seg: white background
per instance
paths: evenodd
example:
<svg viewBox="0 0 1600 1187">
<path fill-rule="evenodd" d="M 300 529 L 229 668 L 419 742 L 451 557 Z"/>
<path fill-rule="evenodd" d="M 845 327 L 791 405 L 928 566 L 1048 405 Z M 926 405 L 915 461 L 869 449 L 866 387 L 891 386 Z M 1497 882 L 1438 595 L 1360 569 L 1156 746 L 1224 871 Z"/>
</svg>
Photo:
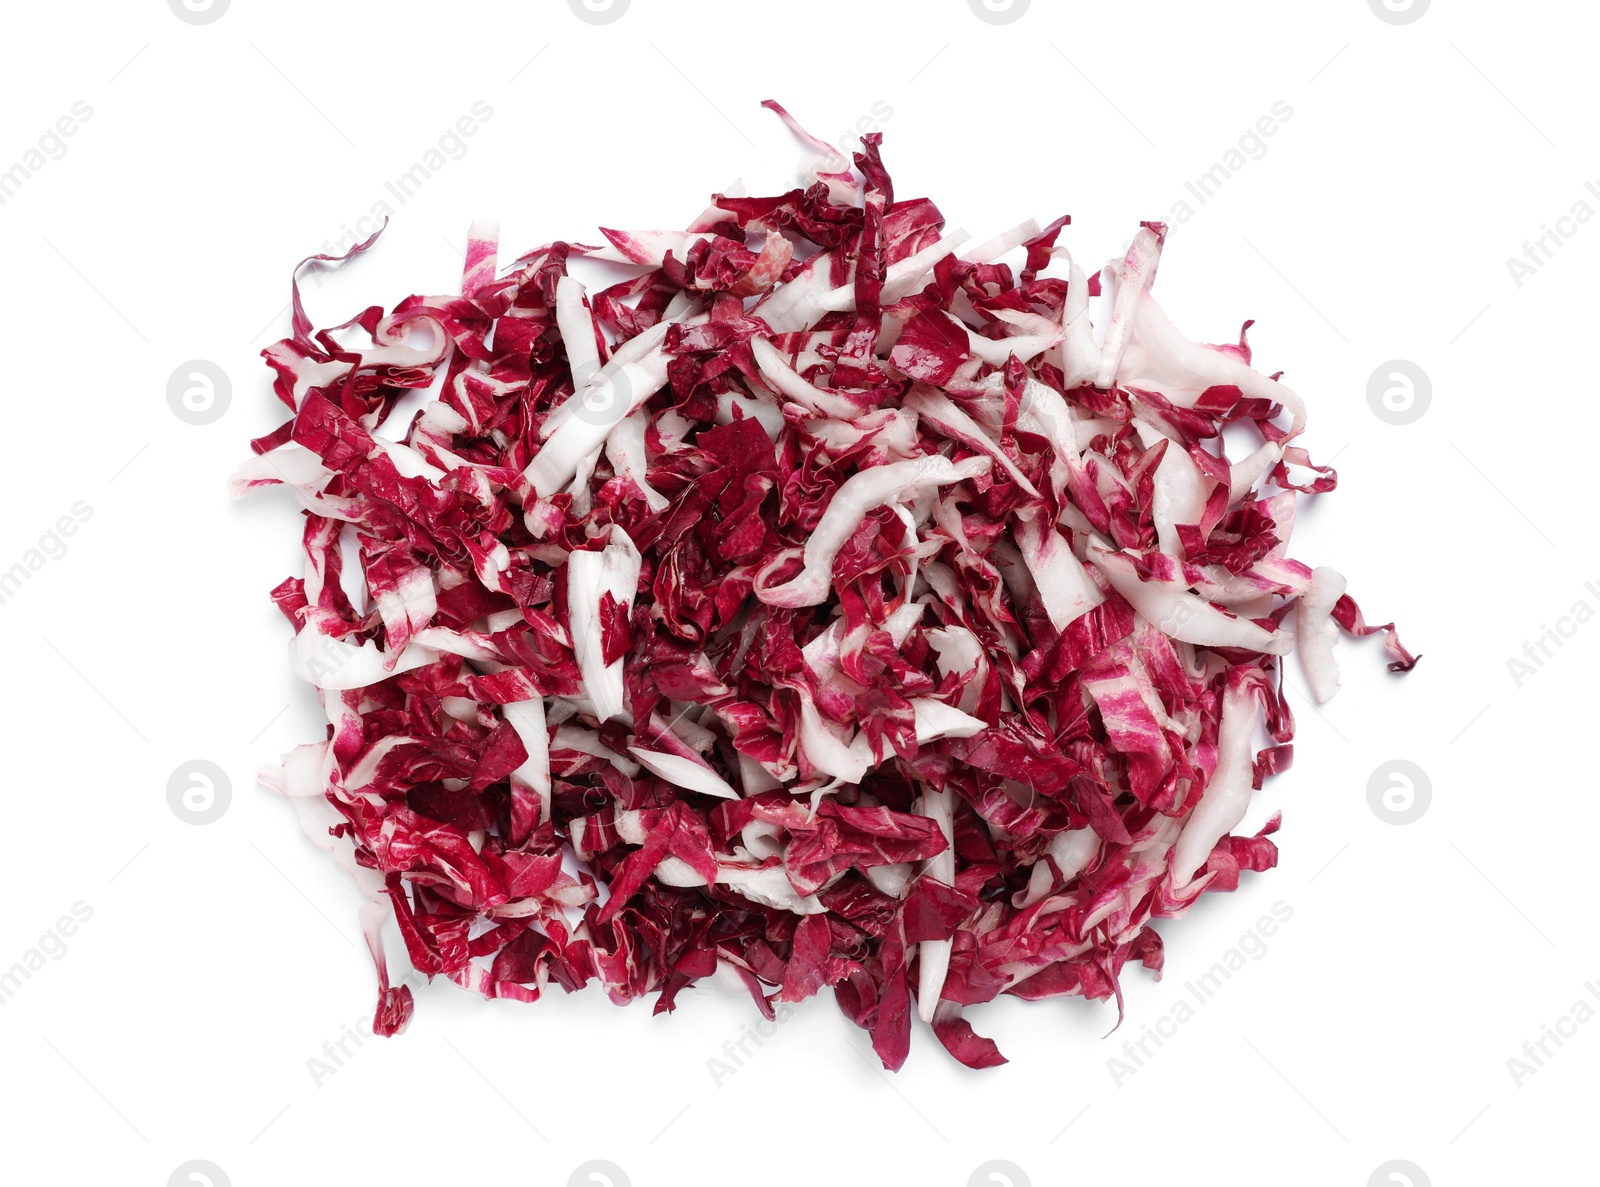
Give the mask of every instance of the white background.
<svg viewBox="0 0 1600 1187">
<path fill-rule="evenodd" d="M 813 0 L 797 5 L 641 0 L 606 27 L 581 22 L 562 0 L 454 4 L 236 0 L 215 24 L 187 25 L 159 1 L 11 6 L 0 105 L 0 169 L 23 156 L 81 98 L 94 114 L 0 209 L 9 382 L 2 569 L 81 499 L 93 516 L 0 610 L 9 642 L 6 867 L 0 967 L 22 958 L 76 901 L 94 914 L 0 1011 L 5 1179 L 162 1185 L 188 1159 L 213 1161 L 233 1184 L 404 1182 L 563 1184 L 587 1159 L 614 1162 L 634 1186 L 705 1182 L 965 1184 L 985 1160 L 1006 1159 L 1036 1186 L 1097 1181 L 1363 1184 L 1388 1159 L 1409 1159 L 1435 1184 L 1555 1180 L 1593 1124 L 1600 1025 L 1584 1025 L 1518 1086 L 1506 1063 L 1600 978 L 1593 926 L 1593 670 L 1600 627 L 1585 626 L 1518 688 L 1506 663 L 1600 579 L 1593 547 L 1594 287 L 1600 225 L 1586 224 L 1519 287 L 1505 261 L 1600 182 L 1593 123 L 1594 17 L 1581 5 L 1438 3 L 1411 25 L 1386 24 L 1361 0 L 1320 3 L 1046 3 L 1003 27 L 977 20 L 964 0 Z M 813 1001 L 719 1086 L 706 1065 L 754 1014 L 720 987 L 685 992 L 675 1016 L 611 1007 L 597 991 L 525 1005 L 480 1001 L 444 982 L 422 990 L 409 1032 L 365 1045 L 318 1085 L 307 1062 L 373 1008 L 373 969 L 359 943 L 356 890 L 252 776 L 262 761 L 322 734 L 314 697 L 286 671 L 287 628 L 265 594 L 298 567 L 299 517 L 281 492 L 230 503 L 223 483 L 254 437 L 283 419 L 257 351 L 286 331 L 290 266 L 344 234 L 480 98 L 494 115 L 396 216 L 379 249 L 307 293 L 319 325 L 414 292 L 454 292 L 468 220 L 499 217 L 506 257 L 557 237 L 594 240 L 594 228 L 680 226 L 737 177 L 761 193 L 793 183 L 797 145 L 757 103 L 771 96 L 832 140 L 883 101 L 886 157 L 902 197 L 927 194 L 974 236 L 1070 211 L 1072 251 L 1099 261 L 1172 204 L 1279 99 L 1294 115 L 1169 241 L 1156 294 L 1191 336 L 1225 342 L 1252 316 L 1257 359 L 1308 397 L 1313 454 L 1337 459 L 1341 490 L 1306 508 L 1294 555 L 1340 567 L 1374 622 L 1396 617 L 1423 664 L 1403 680 L 1385 673 L 1378 643 L 1343 644 L 1344 691 L 1320 713 L 1298 698 L 1297 765 L 1259 796 L 1247 825 L 1282 807 L 1281 865 L 1165 924 L 1167 977 L 1127 970 L 1123 1029 L 1112 1003 L 1000 1001 L 968 1015 L 1013 1061 L 982 1074 L 959 1067 L 919 1030 L 905 1071 L 889 1077 L 829 1000 Z M 1280 899 L 1294 913 L 1265 949 L 1120 1086 L 1106 1065 Z M 167 808 L 168 774 L 195 758 L 228 772 L 233 802 L 218 822 L 196 828 Z M 166 405 L 168 376 L 197 357 L 231 377 L 232 405 L 215 424 L 186 425 Z M 1368 376 L 1396 357 L 1430 376 L 1433 402 L 1415 424 L 1385 424 L 1367 405 Z M 1395 827 L 1368 808 L 1368 776 L 1395 757 L 1425 770 L 1433 799 L 1420 821 Z"/>
</svg>

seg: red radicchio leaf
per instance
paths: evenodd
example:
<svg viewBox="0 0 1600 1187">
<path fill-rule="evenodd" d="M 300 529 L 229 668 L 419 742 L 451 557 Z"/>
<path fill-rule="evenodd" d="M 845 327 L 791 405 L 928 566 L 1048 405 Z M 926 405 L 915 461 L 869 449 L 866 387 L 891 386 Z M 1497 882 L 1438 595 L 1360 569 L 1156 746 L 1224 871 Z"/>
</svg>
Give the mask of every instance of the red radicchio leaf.
<svg viewBox="0 0 1600 1187">
<path fill-rule="evenodd" d="M 600 247 L 557 242 L 503 264 L 492 225 L 471 228 L 460 296 L 413 296 L 318 331 L 291 283 L 292 335 L 263 351 L 289 420 L 256 440 L 232 490 L 288 485 L 304 512 L 305 571 L 269 595 L 293 629 L 292 670 L 317 690 L 330 730 L 263 774 L 371 894 L 362 922 L 379 977 L 376 1033 L 400 1032 L 415 1008 L 410 986 L 390 984 L 380 930 L 392 918 L 413 968 L 488 996 L 528 1001 L 595 983 L 618 1004 L 654 993 L 658 1012 L 719 971 L 765 1014 L 828 989 L 890 1069 L 908 1058 L 914 1014 L 969 1068 L 1005 1062 L 962 1012 L 999 996 L 1116 998 L 1127 962 L 1160 972 L 1164 949 L 1151 923 L 1276 865 L 1278 816 L 1240 836 L 1253 791 L 1291 765 L 1294 721 L 1283 695 L 1282 658 L 1297 647 L 1318 700 L 1337 689 L 1336 638 L 1382 632 L 1393 672 L 1416 665 L 1390 625 L 1368 626 L 1339 574 L 1288 557 L 1297 493 L 1332 491 L 1336 477 L 1300 444 L 1306 405 L 1280 378 L 1253 370 L 1247 341 L 1211 347 L 1180 335 L 1151 294 L 1167 228 L 1142 223 L 1121 262 L 1086 276 L 1061 245 L 1070 220 L 1024 224 L 966 249 L 929 198 L 898 199 L 874 133 L 851 162 L 768 103 L 808 147 L 798 187 L 766 198 L 721 195 L 683 231 L 602 230 Z M 572 270 L 593 260 L 638 270 L 592 295 Z M 405 426 L 389 423 L 405 395 L 438 385 Z M 1230 458 L 1229 424 L 1252 428 L 1261 445 Z M 377 234 L 341 257 L 313 256 L 301 266 L 337 267 L 373 248 Z M 1092 334 L 1087 303 L 1105 289 L 1110 321 Z"/>
</svg>

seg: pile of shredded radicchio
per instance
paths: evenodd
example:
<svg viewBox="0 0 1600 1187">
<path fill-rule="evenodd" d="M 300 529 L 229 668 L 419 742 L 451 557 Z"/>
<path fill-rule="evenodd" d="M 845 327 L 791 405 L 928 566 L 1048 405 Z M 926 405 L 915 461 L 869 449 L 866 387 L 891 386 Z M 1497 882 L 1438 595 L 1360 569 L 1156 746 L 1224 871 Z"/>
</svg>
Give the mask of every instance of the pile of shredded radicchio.
<svg viewBox="0 0 1600 1187">
<path fill-rule="evenodd" d="M 391 912 L 412 965 L 488 996 L 526 1000 L 598 981 L 617 1004 L 655 992 L 660 1012 L 689 984 L 718 972 L 745 986 L 763 1014 L 828 988 L 891 1069 L 907 1058 L 913 1008 L 957 1059 L 975 1068 L 1005 1061 L 962 1013 L 997 996 L 1109 998 L 1127 960 L 1160 970 L 1163 944 L 1151 924 L 1276 863 L 1275 815 L 1254 835 L 1233 835 L 1263 779 L 1289 766 L 1293 728 L 1279 661 L 1295 647 L 1318 700 L 1336 691 L 1335 636 L 1383 631 L 1394 672 L 1415 664 L 1390 627 L 1367 626 L 1338 573 L 1287 556 L 1297 492 L 1332 490 L 1336 477 L 1295 443 L 1305 424 L 1301 397 L 1251 366 L 1249 346 L 1190 342 L 1150 295 L 1166 228 L 1144 223 L 1123 259 L 1088 275 L 1058 241 L 1067 218 L 970 244 L 926 198 L 897 199 L 874 133 L 849 165 L 769 103 L 809 147 L 803 187 L 770 198 L 723 194 L 684 231 L 604 232 L 605 247 L 556 242 L 499 267 L 495 227 L 473 226 L 461 295 L 414 297 L 315 332 L 294 289 L 293 334 L 264 351 L 291 419 L 255 445 L 232 489 L 287 484 L 304 505 L 306 570 L 271 595 L 293 626 L 292 669 L 318 690 L 329 732 L 262 773 L 373 898 L 362 919 L 381 985 L 375 1029 L 392 1035 L 411 1017 L 411 990 L 389 980 L 380 929 Z M 632 266 L 632 278 L 591 293 L 567 269 L 577 258 Z M 397 403 L 432 391 L 405 425 Z"/>
</svg>

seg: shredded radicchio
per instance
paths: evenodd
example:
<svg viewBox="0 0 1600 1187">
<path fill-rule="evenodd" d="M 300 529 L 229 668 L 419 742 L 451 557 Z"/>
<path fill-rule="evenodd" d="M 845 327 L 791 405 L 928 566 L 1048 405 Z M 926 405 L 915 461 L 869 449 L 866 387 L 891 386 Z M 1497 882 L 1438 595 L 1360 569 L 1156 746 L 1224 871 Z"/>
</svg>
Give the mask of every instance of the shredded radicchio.
<svg viewBox="0 0 1600 1187">
<path fill-rule="evenodd" d="M 1160 972 L 1163 944 L 1151 924 L 1276 863 L 1276 815 L 1253 835 L 1233 835 L 1263 779 L 1290 766 L 1293 725 L 1279 663 L 1296 645 L 1317 699 L 1336 691 L 1336 636 L 1384 631 L 1393 671 L 1415 664 L 1390 627 L 1368 627 L 1339 574 L 1287 556 L 1298 493 L 1333 490 L 1336 476 L 1297 444 L 1306 417 L 1300 396 L 1252 367 L 1247 341 L 1213 347 L 1184 338 L 1151 296 L 1166 228 L 1144 223 L 1123 259 L 1089 275 L 1058 242 L 1066 217 L 969 245 L 928 199 L 897 199 L 874 133 L 855 157 L 807 156 L 804 188 L 765 198 L 722 193 L 685 231 L 603 232 L 603 246 L 553 242 L 500 267 L 495 227 L 473 226 L 460 295 L 417 297 L 314 331 L 294 286 L 292 335 L 264 351 L 291 419 L 256 442 L 232 489 L 287 484 L 304 505 L 306 570 L 271 594 L 293 626 L 292 669 L 316 688 L 329 720 L 327 740 L 297 748 L 262 773 L 372 897 L 362 919 L 381 983 L 376 1030 L 403 1030 L 414 1000 L 387 972 L 380 930 L 391 914 L 413 966 L 488 996 L 526 1000 L 597 981 L 618 1004 L 653 992 L 660 1012 L 694 981 L 719 972 L 746 988 L 763 1014 L 829 988 L 890 1069 L 906 1060 L 913 1012 L 969 1067 L 1005 1061 L 962 1013 L 997 996 L 1111 998 L 1128 960 Z M 633 277 L 591 293 L 568 270 L 575 259 L 635 266 Z M 406 426 L 396 405 L 431 390 Z"/>
</svg>

